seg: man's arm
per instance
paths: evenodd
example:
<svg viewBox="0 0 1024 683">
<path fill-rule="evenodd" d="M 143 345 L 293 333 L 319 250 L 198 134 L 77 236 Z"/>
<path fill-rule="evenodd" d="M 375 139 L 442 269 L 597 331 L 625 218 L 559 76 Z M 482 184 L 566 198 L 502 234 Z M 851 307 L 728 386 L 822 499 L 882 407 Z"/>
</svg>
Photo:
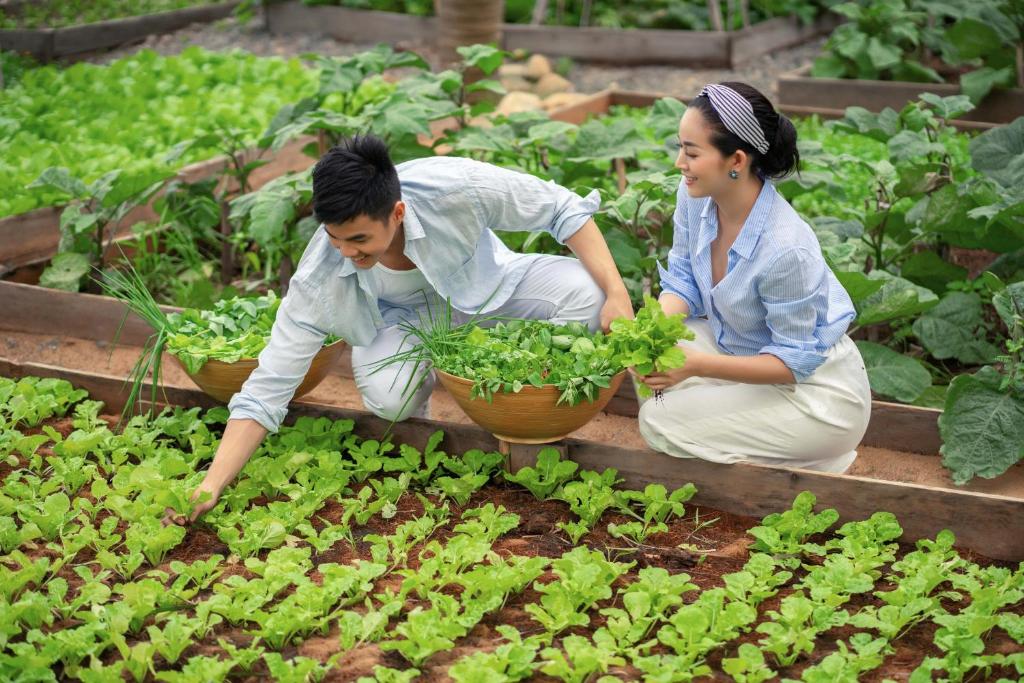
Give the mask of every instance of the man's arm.
<svg viewBox="0 0 1024 683">
<path fill-rule="evenodd" d="M 165 523 L 185 524 L 190 521 L 194 521 L 217 505 L 221 493 L 234 479 L 251 457 L 269 431 L 253 419 L 228 419 L 224 434 L 210 467 L 203 481 L 194 492 L 192 498 L 194 506 L 190 516 L 178 515 L 168 508 L 165 518 Z M 204 493 L 210 495 L 204 500 L 200 500 Z"/>
<path fill-rule="evenodd" d="M 634 318 L 632 304 L 627 290 L 604 238 L 592 217 L 566 241 L 566 245 L 571 249 L 606 296 L 606 301 L 601 313 L 601 327 L 607 332 L 612 321 L 619 318 Z"/>
</svg>

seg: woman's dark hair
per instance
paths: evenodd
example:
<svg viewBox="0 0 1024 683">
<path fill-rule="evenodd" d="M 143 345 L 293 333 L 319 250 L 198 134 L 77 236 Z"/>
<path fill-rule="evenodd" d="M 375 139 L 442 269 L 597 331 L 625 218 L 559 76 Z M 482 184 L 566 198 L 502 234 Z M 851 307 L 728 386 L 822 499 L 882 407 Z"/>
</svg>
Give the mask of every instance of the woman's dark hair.
<svg viewBox="0 0 1024 683">
<path fill-rule="evenodd" d="M 390 158 L 387 147 L 383 140 L 373 135 L 364 135 L 351 138 L 332 148 L 319 160 L 312 172 L 313 188 L 313 208 L 316 219 L 323 223 L 334 224 L 343 223 L 361 215 L 366 215 L 375 220 L 386 221 L 396 202 L 401 199 L 400 184 L 396 169 Z"/>
<path fill-rule="evenodd" d="M 797 133 L 794 125 L 788 118 L 777 112 L 768 99 L 759 91 L 748 84 L 737 82 L 724 82 L 719 85 L 731 88 L 748 101 L 769 145 L 766 154 L 760 153 L 751 145 L 727 129 L 706 95 L 696 97 L 689 105 L 700 111 L 712 130 L 711 142 L 725 157 L 739 150 L 744 150 L 751 158 L 752 171 L 765 178 L 783 178 L 799 170 L 799 153 L 797 147 Z"/>
</svg>

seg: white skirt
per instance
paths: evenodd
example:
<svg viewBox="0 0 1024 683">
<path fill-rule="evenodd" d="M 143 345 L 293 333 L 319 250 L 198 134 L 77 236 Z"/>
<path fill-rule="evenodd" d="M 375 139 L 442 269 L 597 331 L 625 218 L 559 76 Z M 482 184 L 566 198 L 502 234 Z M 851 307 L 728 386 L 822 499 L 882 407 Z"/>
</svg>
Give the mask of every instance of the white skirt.
<svg viewBox="0 0 1024 683">
<path fill-rule="evenodd" d="M 827 359 L 806 381 L 795 384 L 748 384 L 708 378 L 690 378 L 668 389 L 661 401 L 645 400 L 638 415 L 640 432 L 652 449 L 678 457 L 693 457 L 721 463 L 754 463 L 843 473 L 856 459 L 856 448 L 865 433 L 871 413 L 871 393 L 863 360 L 855 344 L 847 335 L 826 353 Z M 696 341 L 682 344 L 708 353 L 721 354 L 707 320 L 693 319 L 686 323 L 696 336 Z"/>
</svg>

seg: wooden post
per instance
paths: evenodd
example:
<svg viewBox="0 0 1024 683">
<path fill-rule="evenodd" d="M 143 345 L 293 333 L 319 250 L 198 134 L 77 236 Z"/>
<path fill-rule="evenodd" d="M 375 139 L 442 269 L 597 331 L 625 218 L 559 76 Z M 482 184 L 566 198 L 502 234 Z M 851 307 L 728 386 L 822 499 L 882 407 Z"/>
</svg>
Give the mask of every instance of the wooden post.
<svg viewBox="0 0 1024 683">
<path fill-rule="evenodd" d="M 232 247 L 230 240 L 232 230 L 229 218 L 229 201 L 225 198 L 220 199 L 220 233 L 222 241 L 221 244 L 221 280 L 222 284 L 227 285 L 232 281 L 234 274 L 234 265 Z"/>
<path fill-rule="evenodd" d="M 749 0 L 739 0 L 741 16 L 743 28 L 750 28 L 751 26 L 749 7 Z"/>
<path fill-rule="evenodd" d="M 712 29 L 716 31 L 724 31 L 721 13 L 720 0 L 708 0 L 709 17 L 711 22 Z"/>
<path fill-rule="evenodd" d="M 542 25 L 546 18 L 549 3 L 548 0 L 536 0 L 531 18 L 531 25 Z"/>
<path fill-rule="evenodd" d="M 590 25 L 593 2 L 593 0 L 583 0 L 583 4 L 581 12 L 580 27 L 585 27 Z"/>
<path fill-rule="evenodd" d="M 525 444 L 509 442 L 498 439 L 498 452 L 505 456 L 505 468 L 509 473 L 514 474 L 524 467 L 534 467 L 537 461 L 537 457 L 540 451 L 546 448 L 553 448 L 558 451 L 562 459 L 568 459 L 568 444 L 564 441 L 542 444 Z"/>
<path fill-rule="evenodd" d="M 1024 88 L 1024 43 L 1019 43 L 1016 47 L 1017 84 L 1017 88 Z M 2 83 L 0 83 L 0 87 L 2 87 Z"/>
</svg>

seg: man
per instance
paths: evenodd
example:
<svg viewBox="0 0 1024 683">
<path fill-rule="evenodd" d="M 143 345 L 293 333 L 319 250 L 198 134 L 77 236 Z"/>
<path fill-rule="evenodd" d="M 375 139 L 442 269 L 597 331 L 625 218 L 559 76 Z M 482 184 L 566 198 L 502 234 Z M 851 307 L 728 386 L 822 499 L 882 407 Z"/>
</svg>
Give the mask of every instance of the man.
<svg viewBox="0 0 1024 683">
<path fill-rule="evenodd" d="M 633 316 L 630 299 L 607 246 L 591 216 L 600 206 L 597 191 L 583 198 L 551 182 L 476 161 L 452 157 L 430 157 L 393 166 L 384 142 L 366 135 L 329 150 L 313 170 L 313 209 L 321 224 L 308 245 L 280 307 L 269 343 L 259 357 L 259 365 L 229 405 L 231 414 L 215 458 L 196 493 L 193 520 L 215 506 L 223 489 L 232 481 L 267 434 L 279 428 L 292 396 L 327 334 L 332 333 L 351 343 L 354 376 L 366 407 L 380 417 L 394 421 L 425 413 L 434 381 L 429 375 L 412 397 L 402 394 L 415 368 L 397 365 L 373 371 L 376 363 L 402 349 L 404 334 L 397 326 L 404 320 L 416 321 L 450 302 L 456 313 L 587 323 L 592 329 L 607 328 L 613 319 Z M 495 234 L 492 230 L 545 231 L 570 248 L 578 258 L 511 252 Z"/>
</svg>

